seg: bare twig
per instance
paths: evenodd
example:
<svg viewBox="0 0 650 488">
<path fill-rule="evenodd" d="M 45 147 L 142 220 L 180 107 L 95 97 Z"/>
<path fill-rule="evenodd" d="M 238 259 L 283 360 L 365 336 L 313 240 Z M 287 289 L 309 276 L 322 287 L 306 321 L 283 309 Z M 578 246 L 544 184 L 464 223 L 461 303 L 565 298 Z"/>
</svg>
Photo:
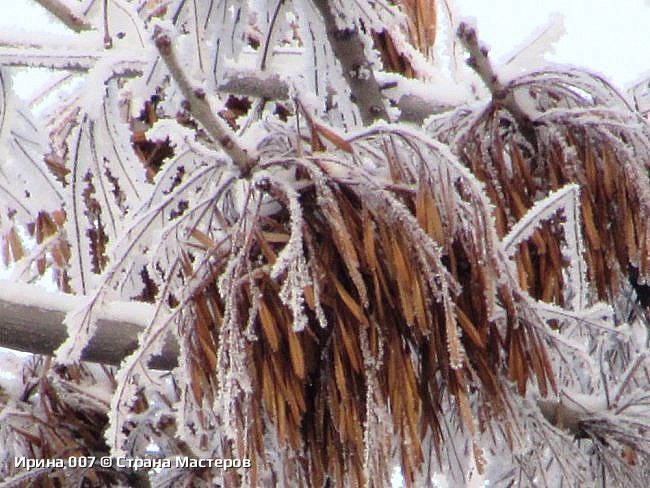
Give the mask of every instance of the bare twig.
<svg viewBox="0 0 650 488">
<path fill-rule="evenodd" d="M 268 30 L 266 39 L 264 43 L 263 52 L 261 61 L 260 66 L 260 71 L 265 71 L 269 53 L 269 49 L 271 46 L 271 40 L 279 14 L 281 10 L 284 5 L 285 0 L 279 0 L 274 10 Z"/>
<path fill-rule="evenodd" d="M 328 40 L 336 57 L 341 64 L 344 77 L 351 91 L 352 100 L 358 107 L 364 124 L 368 125 L 377 120 L 389 120 L 382 95 L 371 65 L 365 54 L 364 46 L 358 31 L 358 27 L 347 27 L 342 29 L 337 26 L 336 15 L 333 10 L 331 0 L 312 0 L 315 6 L 323 17 Z"/>
<path fill-rule="evenodd" d="M 93 29 L 93 26 L 89 23 L 81 16 L 74 12 L 64 1 L 58 0 L 36 0 L 36 2 L 42 6 L 56 17 L 70 29 L 76 32 L 79 32 Z"/>
<path fill-rule="evenodd" d="M 629 385 L 632 379 L 638 370 L 641 366 L 648 358 L 648 354 L 645 351 L 639 354 L 635 360 L 625 373 L 623 377 L 622 381 L 619 382 L 619 386 L 613 400 L 613 405 L 618 405 L 619 402 L 625 390 Z"/>
<path fill-rule="evenodd" d="M 525 130 L 530 126 L 530 118 L 516 100 L 513 91 L 503 85 L 495 71 L 488 57 L 488 49 L 480 44 L 478 40 L 476 30 L 465 23 L 461 23 L 457 31 L 457 34 L 461 42 L 468 51 L 470 55 L 467 63 L 480 77 L 492 95 L 493 102 L 504 108 L 511 113 L 519 125 Z"/>
<path fill-rule="evenodd" d="M 104 38 L 103 36 L 104 44 L 104 48 L 108 49 L 112 48 L 113 42 L 110 33 L 108 17 L 108 0 L 104 0 L 102 6 L 103 18 L 103 22 Z"/>
<path fill-rule="evenodd" d="M 257 159 L 254 155 L 254 151 L 245 147 L 234 132 L 228 127 L 226 122 L 218 117 L 209 102 L 203 89 L 193 86 L 187 75 L 179 62 L 173 48 L 171 36 L 169 32 L 157 26 L 154 36 L 155 44 L 173 79 L 177 84 L 189 104 L 189 111 L 200 124 L 204 127 L 207 132 L 239 168 L 242 176 L 246 176 L 257 163 Z"/>
</svg>

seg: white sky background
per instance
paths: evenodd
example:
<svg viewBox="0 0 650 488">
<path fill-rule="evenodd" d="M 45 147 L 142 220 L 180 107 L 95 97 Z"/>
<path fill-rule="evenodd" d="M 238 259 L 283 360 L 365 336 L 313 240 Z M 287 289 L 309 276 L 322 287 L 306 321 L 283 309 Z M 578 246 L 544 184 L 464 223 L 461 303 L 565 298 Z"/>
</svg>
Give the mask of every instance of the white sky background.
<svg viewBox="0 0 650 488">
<path fill-rule="evenodd" d="M 650 0 L 537 0 L 454 0 L 457 16 L 473 18 L 478 29 L 480 39 L 489 46 L 491 55 L 497 61 L 506 59 L 515 47 L 519 46 L 538 28 L 546 24 L 554 11 L 563 14 L 566 34 L 555 46 L 555 53 L 546 57 L 549 61 L 574 65 L 602 75 L 619 88 L 623 89 L 639 79 L 643 73 L 650 73 Z"/>
</svg>

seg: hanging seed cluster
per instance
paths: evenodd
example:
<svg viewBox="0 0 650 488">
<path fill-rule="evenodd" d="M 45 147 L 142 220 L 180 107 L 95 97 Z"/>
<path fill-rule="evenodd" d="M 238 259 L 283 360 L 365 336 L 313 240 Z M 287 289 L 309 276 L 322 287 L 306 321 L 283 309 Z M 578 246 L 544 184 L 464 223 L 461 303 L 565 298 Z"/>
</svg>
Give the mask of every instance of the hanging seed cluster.
<svg viewBox="0 0 650 488">
<path fill-rule="evenodd" d="M 543 392 L 553 387 L 553 373 L 538 327 L 544 324 L 530 312 L 514 271 L 502 254 L 491 206 L 481 183 L 443 147 L 420 134 L 396 129 L 376 129 L 343 143 L 333 133 L 321 130 L 311 136 L 311 145 L 301 148 L 303 156 L 269 159 L 256 183 L 261 195 L 271 195 L 278 209 L 271 214 L 254 213 L 239 222 L 233 248 L 221 255 L 192 298 L 193 320 L 183 333 L 193 401 L 197 410 L 216 404 L 214 423 L 226 425 L 221 435 L 228 455 L 252 458 L 251 484 L 284 477 L 320 487 L 327 479 L 354 486 L 390 483 L 391 469 L 385 460 L 394 460 L 410 485 L 417 484 L 426 460 L 440 456 L 443 450 L 454 449 L 457 435 L 470 439 L 498 418 L 509 432 L 505 377 L 515 382 L 522 395 L 532 378 Z M 310 152 L 319 137 L 318 148 L 331 144 L 331 151 Z M 187 259 L 185 274 L 193 274 L 192 263 Z M 211 237 L 200 234 L 208 249 Z M 215 440 L 206 438 L 203 449 Z M 476 447 L 477 464 L 482 450 Z"/>
<path fill-rule="evenodd" d="M 526 127 L 519 126 L 512 116 L 495 102 L 481 112 L 460 114 L 432 127 L 435 136 L 450 141 L 450 127 L 460 128 L 452 135 L 457 152 L 463 161 L 486 186 L 486 191 L 494 205 L 497 232 L 501 237 L 525 214 L 535 201 L 570 182 L 581 186 L 580 207 L 589 278 L 598 299 L 612 301 L 622 289 L 622 280 L 629 280 L 640 295 L 648 293 L 645 284 L 650 276 L 650 186 L 648 177 L 650 169 L 648 124 L 629 107 L 621 96 L 601 79 L 578 72 L 538 72 L 516 80 L 508 86 L 528 107 L 530 119 Z M 546 301 L 563 304 L 564 262 L 557 237 L 557 222 L 552 222 L 537 231 L 530 242 L 522 245 L 517 261 L 521 285 L 534 296 Z"/>
</svg>

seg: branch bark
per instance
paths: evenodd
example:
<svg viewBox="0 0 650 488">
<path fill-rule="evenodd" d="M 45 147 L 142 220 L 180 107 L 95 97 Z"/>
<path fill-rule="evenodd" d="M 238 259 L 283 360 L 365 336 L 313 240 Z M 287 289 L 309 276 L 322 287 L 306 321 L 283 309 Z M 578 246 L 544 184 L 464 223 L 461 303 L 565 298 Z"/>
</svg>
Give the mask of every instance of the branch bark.
<svg viewBox="0 0 650 488">
<path fill-rule="evenodd" d="M 89 23 L 80 15 L 76 13 L 64 2 L 60 0 L 37 0 L 35 1 L 56 17 L 70 29 L 76 32 L 80 32 L 86 30 L 90 30 L 94 27 Z"/>
<path fill-rule="evenodd" d="M 369 125 L 378 119 L 388 121 L 388 115 L 384 104 L 384 100 L 370 63 L 366 57 L 363 43 L 359 35 L 358 27 L 339 28 L 336 21 L 336 16 L 333 10 L 331 0 L 312 0 L 314 5 L 320 13 L 324 20 L 327 37 L 335 56 L 341 64 L 343 74 L 351 91 L 352 101 L 358 106 L 364 125 Z"/>
<path fill-rule="evenodd" d="M 288 100 L 290 92 L 289 83 L 277 74 L 266 74 L 255 71 L 234 71 L 227 74 L 224 81 L 218 85 L 219 91 L 242 96 L 263 98 L 267 100 Z M 407 94 L 397 100 L 397 106 L 400 111 L 399 121 L 410 122 L 420 125 L 428 116 L 444 112 L 453 108 L 453 106 L 444 104 L 433 99 L 425 99 L 413 94 Z"/>
<path fill-rule="evenodd" d="M 290 91 L 288 83 L 277 74 L 267 74 L 263 72 L 251 70 L 227 73 L 224 81 L 218 85 L 218 89 L 223 92 L 233 93 L 240 96 L 257 97 L 269 100 L 288 100 Z"/>
<path fill-rule="evenodd" d="M 488 57 L 488 49 L 479 43 L 476 30 L 465 23 L 461 23 L 458 29 L 457 34 L 461 42 L 470 54 L 467 64 L 478 74 L 492 95 L 493 102 L 501 106 L 511 113 L 528 139 L 531 135 L 526 132 L 532 132 L 530 117 L 515 99 L 514 92 L 502 83 L 495 71 Z"/>
<path fill-rule="evenodd" d="M 86 50 L 82 52 L 58 51 L 44 52 L 40 48 L 4 47 L 0 53 L 0 66 L 30 67 L 33 68 L 45 68 L 53 70 L 87 71 L 95 65 L 101 56 L 99 53 L 95 54 L 90 53 Z"/>
<path fill-rule="evenodd" d="M 67 329 L 63 322 L 67 313 L 83 304 L 83 298 L 64 295 L 55 295 L 47 292 L 38 286 L 4 282 L 0 284 L 0 346 L 15 350 L 37 354 L 51 355 L 67 339 Z M 147 324 L 137 318 L 151 316 L 155 312 L 153 306 L 145 303 L 125 302 L 115 302 L 105 306 L 105 313 L 100 313 L 96 332 L 82 354 L 82 360 L 92 362 L 117 365 L 137 348 L 138 342 L 137 337 Z M 178 345 L 174 340 L 168 340 L 163 349 L 162 354 L 151 359 L 149 366 L 155 369 L 171 369 L 177 365 Z"/>
<path fill-rule="evenodd" d="M 209 135 L 224 151 L 238 167 L 242 176 L 246 177 L 257 163 L 257 159 L 254 155 L 254 151 L 244 146 L 233 131 L 227 126 L 226 122 L 218 117 L 208 101 L 205 91 L 199 87 L 193 86 L 185 71 L 179 62 L 173 47 L 171 33 L 157 26 L 154 35 L 155 45 L 171 74 L 172 78 L 177 84 L 189 104 L 189 111 L 205 129 Z"/>
</svg>

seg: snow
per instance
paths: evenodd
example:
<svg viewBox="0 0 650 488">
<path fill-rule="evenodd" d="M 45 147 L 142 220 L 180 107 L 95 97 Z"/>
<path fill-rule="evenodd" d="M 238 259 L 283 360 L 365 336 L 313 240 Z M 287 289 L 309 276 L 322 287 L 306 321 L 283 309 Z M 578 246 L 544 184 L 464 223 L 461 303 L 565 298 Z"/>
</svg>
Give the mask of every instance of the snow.
<svg viewBox="0 0 650 488">
<path fill-rule="evenodd" d="M 472 98 L 472 94 L 468 86 L 456 83 L 441 72 L 432 72 L 429 76 L 430 79 L 425 82 L 420 80 L 406 78 L 399 74 L 393 73 L 379 72 L 376 77 L 380 85 L 390 86 L 394 85 L 394 87 L 384 90 L 385 94 L 391 98 L 396 100 L 400 100 L 404 97 L 414 97 L 421 101 L 427 102 L 433 106 L 449 109 L 463 104 Z"/>
<path fill-rule="evenodd" d="M 13 303 L 28 307 L 55 312 L 72 313 L 84 308 L 87 304 L 87 297 L 53 292 L 36 285 L 12 281 L 0 280 L 0 301 L 6 303 Z M 155 308 L 150 304 L 140 302 L 110 301 L 99 308 L 97 315 L 103 319 L 109 321 L 132 323 L 140 326 L 144 329 L 149 323 Z"/>
<path fill-rule="evenodd" d="M 7 399 L 14 399 L 19 397 L 24 386 L 20 380 L 25 359 L 29 354 L 0 348 L 0 405 L 4 404 Z"/>
<path fill-rule="evenodd" d="M 26 306 L 67 313 L 83 306 L 85 298 L 78 296 L 59 293 L 52 293 L 34 285 L 19 282 L 0 280 L 0 300 L 7 302 L 21 304 Z"/>
<path fill-rule="evenodd" d="M 68 37 L 72 37 L 72 32 L 54 18 L 46 9 L 42 7 L 36 2 L 17 2 L 13 0 L 0 0 L 0 10 L 3 14 L 0 18 L 0 31 L 13 28 L 14 30 L 18 26 L 38 26 L 39 31 L 57 35 L 62 38 Z"/>
<path fill-rule="evenodd" d="M 543 66 L 546 60 L 547 56 L 556 52 L 556 45 L 567 33 L 564 23 L 564 16 L 558 12 L 554 12 L 549 17 L 547 24 L 538 28 L 530 34 L 526 40 L 519 46 L 514 48 L 512 53 L 505 62 L 505 70 L 512 71 L 513 75 L 505 77 L 504 81 L 516 74 L 533 66 Z"/>
</svg>

